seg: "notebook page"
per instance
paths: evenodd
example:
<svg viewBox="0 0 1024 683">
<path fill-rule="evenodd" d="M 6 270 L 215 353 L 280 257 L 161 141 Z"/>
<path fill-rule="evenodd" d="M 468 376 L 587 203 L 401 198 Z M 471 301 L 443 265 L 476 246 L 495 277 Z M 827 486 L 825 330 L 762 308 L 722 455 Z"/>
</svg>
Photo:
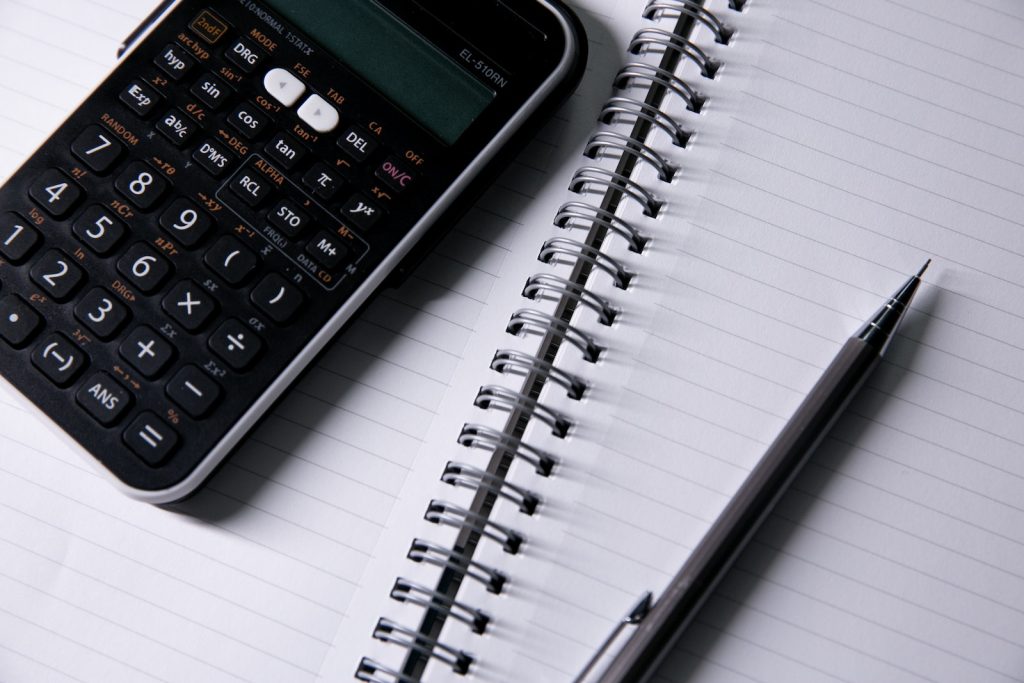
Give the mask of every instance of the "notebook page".
<svg viewBox="0 0 1024 683">
<path fill-rule="evenodd" d="M 359 318 L 199 495 L 177 513 L 133 502 L 118 494 L 6 390 L 0 395 L 0 677 L 4 681 L 217 680 L 272 681 L 313 680 L 361 582 L 363 572 L 418 453 L 420 442 L 436 415 L 514 241 L 514 225 L 504 217 L 544 180 L 544 172 L 529 165 L 533 144 L 399 291 L 387 291 Z M 115 0 L 50 0 L 32 3 L 0 0 L 0 94 L 6 106 L 0 116 L 0 177 L 10 174 L 111 67 L 116 46 L 151 8 L 150 4 Z"/>
<path fill-rule="evenodd" d="M 594 373 L 595 391 L 566 460 L 588 474 L 550 493 L 559 508 L 530 537 L 546 554 L 533 570 L 524 562 L 527 596 L 513 603 L 517 649 L 505 669 L 545 680 L 568 680 L 645 589 L 660 591 L 849 334 L 929 255 L 936 259 L 890 354 L 660 674 L 663 681 L 1020 680 L 1024 675 L 1024 583 L 1021 572 L 1021 384 L 1024 365 L 1020 293 L 1022 138 L 1019 9 L 1009 3 L 912 2 L 862 2 L 853 11 L 831 2 L 764 2 L 734 18 L 721 2 L 710 4 L 740 28 L 735 44 L 714 53 L 726 63 L 718 82 L 699 84 L 712 95 L 685 165 L 698 177 L 666 191 L 650 176 L 643 183 L 669 199 L 666 220 L 680 226 L 677 261 L 667 270 L 646 262 L 653 314 L 640 314 L 643 336 L 626 329 L 615 341 L 638 358 Z M 645 308 L 638 299 L 619 298 L 626 312 Z M 698 41 L 715 49 L 705 31 Z"/>
</svg>

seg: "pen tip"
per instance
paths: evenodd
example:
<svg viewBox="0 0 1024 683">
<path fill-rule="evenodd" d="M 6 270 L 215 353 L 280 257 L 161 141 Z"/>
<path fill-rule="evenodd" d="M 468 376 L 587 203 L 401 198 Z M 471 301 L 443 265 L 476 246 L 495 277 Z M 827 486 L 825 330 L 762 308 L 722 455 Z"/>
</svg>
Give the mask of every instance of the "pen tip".
<svg viewBox="0 0 1024 683">
<path fill-rule="evenodd" d="M 916 277 L 920 278 L 928 268 L 932 261 L 933 260 L 929 258 L 926 262 L 921 268 L 917 274 Z"/>
</svg>

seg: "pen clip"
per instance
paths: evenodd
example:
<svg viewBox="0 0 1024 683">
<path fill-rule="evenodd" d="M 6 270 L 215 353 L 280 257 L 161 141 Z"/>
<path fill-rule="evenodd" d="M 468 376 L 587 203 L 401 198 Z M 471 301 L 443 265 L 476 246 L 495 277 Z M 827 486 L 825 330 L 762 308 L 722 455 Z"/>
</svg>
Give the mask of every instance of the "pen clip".
<svg viewBox="0 0 1024 683">
<path fill-rule="evenodd" d="M 615 627 L 602 643 L 572 683 L 583 683 L 595 666 L 626 627 L 638 624 L 647 616 L 651 609 L 653 601 L 653 594 L 649 590 L 643 594 L 632 608 Z"/>
</svg>

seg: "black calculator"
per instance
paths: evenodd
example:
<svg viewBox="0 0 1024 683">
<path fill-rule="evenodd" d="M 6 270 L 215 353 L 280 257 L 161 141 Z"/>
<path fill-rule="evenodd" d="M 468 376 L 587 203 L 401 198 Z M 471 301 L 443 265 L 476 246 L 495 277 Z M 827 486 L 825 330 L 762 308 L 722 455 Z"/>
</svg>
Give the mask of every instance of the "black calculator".
<svg viewBox="0 0 1024 683">
<path fill-rule="evenodd" d="M 582 74 L 586 50 L 578 19 L 556 0 L 179 0 L 162 4 L 130 39 L 125 57 L 105 80 L 0 190 L 0 373 L 129 495 L 157 504 L 183 499 L 205 480 L 376 291 L 399 281 L 488 182 L 501 164 L 566 96 Z"/>
</svg>

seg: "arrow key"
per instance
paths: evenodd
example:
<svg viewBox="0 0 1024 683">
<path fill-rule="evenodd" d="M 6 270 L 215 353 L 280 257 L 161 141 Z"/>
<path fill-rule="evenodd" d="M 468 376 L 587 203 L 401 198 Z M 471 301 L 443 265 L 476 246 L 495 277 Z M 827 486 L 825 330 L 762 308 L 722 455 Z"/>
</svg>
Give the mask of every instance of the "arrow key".
<svg viewBox="0 0 1024 683">
<path fill-rule="evenodd" d="M 267 73 L 264 79 L 264 87 L 271 96 L 286 107 L 293 107 L 307 90 L 305 84 L 287 70 L 280 68 L 274 68 Z"/>
</svg>

